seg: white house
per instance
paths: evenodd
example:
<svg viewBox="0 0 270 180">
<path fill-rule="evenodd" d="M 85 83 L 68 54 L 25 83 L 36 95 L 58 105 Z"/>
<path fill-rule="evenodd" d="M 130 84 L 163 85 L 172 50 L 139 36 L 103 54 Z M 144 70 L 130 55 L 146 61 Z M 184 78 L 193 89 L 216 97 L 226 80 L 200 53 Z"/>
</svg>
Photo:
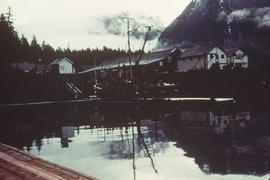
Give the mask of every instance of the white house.
<svg viewBox="0 0 270 180">
<path fill-rule="evenodd" d="M 209 47 L 202 47 L 184 51 L 178 59 L 177 62 L 178 71 L 186 71 L 194 69 L 205 69 L 203 70 L 209 69 L 214 65 L 218 65 L 221 69 L 225 66 L 227 65 L 227 56 L 226 52 L 222 49 L 216 46 L 213 46 Z"/>
<path fill-rule="evenodd" d="M 223 49 L 226 51 L 227 55 L 227 60 L 228 64 L 231 64 L 233 68 L 248 68 L 248 55 L 242 50 L 238 48 L 232 48 L 228 49 Z"/>
<path fill-rule="evenodd" d="M 74 61 L 73 63 L 70 59 L 66 58 L 60 58 L 62 59 L 57 59 L 55 60 L 51 63 L 50 64 L 52 68 L 53 71 L 55 71 L 60 74 L 74 74 L 75 72 Z"/>
</svg>

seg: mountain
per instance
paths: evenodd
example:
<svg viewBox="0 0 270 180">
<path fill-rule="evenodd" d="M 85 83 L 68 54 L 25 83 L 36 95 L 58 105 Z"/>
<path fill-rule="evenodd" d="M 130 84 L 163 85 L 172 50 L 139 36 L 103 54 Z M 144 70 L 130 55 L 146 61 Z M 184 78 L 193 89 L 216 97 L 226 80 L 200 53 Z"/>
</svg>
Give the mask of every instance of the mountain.
<svg viewBox="0 0 270 180">
<path fill-rule="evenodd" d="M 270 62 L 270 0 L 193 0 L 186 8 L 181 15 L 176 18 L 164 31 L 159 38 L 160 46 L 176 45 L 183 48 L 190 48 L 194 46 L 208 44 L 212 44 L 229 47 L 234 46 L 240 47 L 248 52 L 249 55 L 252 62 Z"/>
</svg>

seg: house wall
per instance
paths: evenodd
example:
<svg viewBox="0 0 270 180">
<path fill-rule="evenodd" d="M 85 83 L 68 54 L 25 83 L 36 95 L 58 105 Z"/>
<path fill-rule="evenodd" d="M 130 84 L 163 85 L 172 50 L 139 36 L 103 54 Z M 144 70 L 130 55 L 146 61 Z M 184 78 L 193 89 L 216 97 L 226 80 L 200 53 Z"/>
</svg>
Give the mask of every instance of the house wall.
<svg viewBox="0 0 270 180">
<path fill-rule="evenodd" d="M 248 57 L 243 51 L 239 49 L 240 50 L 237 50 L 233 56 L 228 57 L 229 62 L 232 63 L 233 63 L 234 67 L 241 66 L 243 68 L 248 68 Z"/>
<path fill-rule="evenodd" d="M 145 67 L 141 69 L 143 70 L 142 72 L 174 72 L 177 70 L 177 57 L 181 52 L 177 51 L 172 52 L 170 55 L 163 59 L 159 61 L 154 62 L 143 66 L 145 66 Z"/>
<path fill-rule="evenodd" d="M 210 69 L 213 65 L 214 64 L 218 63 L 221 69 L 225 66 L 227 65 L 227 56 L 225 52 L 219 48 L 217 47 L 215 47 L 208 53 L 207 54 L 198 56 L 183 58 L 178 59 L 177 64 L 178 71 L 187 71 L 193 69 Z"/>
<path fill-rule="evenodd" d="M 58 63 L 59 65 L 59 73 L 62 74 L 73 74 L 75 73 L 75 69 L 72 63 L 69 62 L 65 60 L 63 60 Z"/>
<path fill-rule="evenodd" d="M 157 65 L 158 66 L 159 66 L 158 70 L 164 72 L 174 72 L 178 69 L 177 66 L 177 62 L 178 64 L 177 60 L 178 54 L 179 56 L 181 52 L 179 50 L 175 50 L 175 51 L 171 53 L 168 57 L 164 58 L 163 60 L 156 63 Z"/>
<path fill-rule="evenodd" d="M 177 70 L 177 64 L 176 55 L 174 54 L 172 54 L 163 60 L 164 68 L 166 71 L 171 72 L 175 72 L 173 71 Z"/>
<path fill-rule="evenodd" d="M 227 64 L 227 56 L 225 52 L 219 48 L 217 47 L 214 48 L 208 53 L 207 58 L 207 69 L 210 69 L 213 65 L 214 64 L 219 63 L 220 68 L 223 69 Z"/>
<path fill-rule="evenodd" d="M 177 67 L 178 71 L 187 71 L 193 69 L 205 69 L 205 62 L 206 56 L 196 56 L 198 57 L 194 57 L 182 58 L 178 59 L 177 63 Z"/>
</svg>

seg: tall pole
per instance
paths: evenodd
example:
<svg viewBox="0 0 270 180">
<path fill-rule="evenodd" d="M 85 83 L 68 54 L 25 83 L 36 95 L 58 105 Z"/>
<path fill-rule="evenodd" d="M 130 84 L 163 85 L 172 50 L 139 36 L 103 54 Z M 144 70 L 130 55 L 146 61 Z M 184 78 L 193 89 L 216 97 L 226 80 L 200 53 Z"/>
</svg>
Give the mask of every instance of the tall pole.
<svg viewBox="0 0 270 180">
<path fill-rule="evenodd" d="M 131 59 L 131 55 L 130 40 L 130 25 L 129 16 L 127 19 L 127 29 L 128 43 L 128 52 L 129 66 L 130 75 L 130 79 L 131 81 L 133 76 L 132 73 L 132 68 Z"/>
<path fill-rule="evenodd" d="M 144 52 L 145 45 L 148 39 L 152 26 L 148 26 L 148 30 L 145 36 L 145 37 L 141 51 L 138 58 L 135 63 L 137 65 L 139 65 L 139 61 L 140 61 Z"/>
<path fill-rule="evenodd" d="M 97 88 L 97 77 L 96 64 L 96 58 L 94 56 L 94 64 L 95 72 L 94 70 L 95 76 L 95 85 L 96 87 L 94 88 Z M 96 90 L 95 92 L 97 92 Z"/>
</svg>

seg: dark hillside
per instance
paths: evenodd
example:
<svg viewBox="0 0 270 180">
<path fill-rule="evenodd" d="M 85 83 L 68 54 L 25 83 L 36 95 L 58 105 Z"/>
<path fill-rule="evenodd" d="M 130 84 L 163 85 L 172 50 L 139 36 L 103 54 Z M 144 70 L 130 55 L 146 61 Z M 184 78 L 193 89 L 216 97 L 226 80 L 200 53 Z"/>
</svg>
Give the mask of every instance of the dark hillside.
<svg viewBox="0 0 270 180">
<path fill-rule="evenodd" d="M 221 46 L 239 46 L 248 52 L 252 63 L 261 63 L 270 62 L 270 50 L 269 52 L 270 44 L 270 0 L 193 0 L 187 7 L 180 16 L 177 17 L 164 31 L 158 40 L 164 45 L 177 45 L 184 48 L 189 48 L 195 45 L 200 45 L 212 43 L 213 44 L 217 44 Z"/>
</svg>

